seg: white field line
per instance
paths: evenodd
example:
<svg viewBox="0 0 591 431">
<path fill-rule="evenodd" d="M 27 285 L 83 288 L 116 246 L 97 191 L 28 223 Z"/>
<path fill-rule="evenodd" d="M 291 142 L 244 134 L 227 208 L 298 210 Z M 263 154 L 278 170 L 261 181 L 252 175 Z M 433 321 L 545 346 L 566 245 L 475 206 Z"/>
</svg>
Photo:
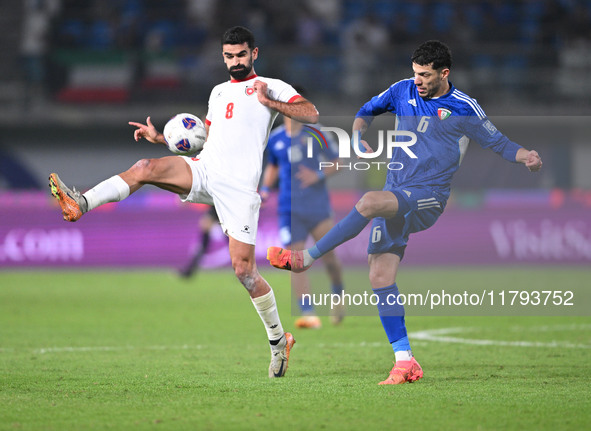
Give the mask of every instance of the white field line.
<svg viewBox="0 0 591 431">
<path fill-rule="evenodd" d="M 591 344 L 573 343 L 561 341 L 540 342 L 536 341 L 511 341 L 464 338 L 456 335 L 476 331 L 480 328 L 470 327 L 452 327 L 412 332 L 408 335 L 412 344 L 425 344 L 429 342 L 434 342 L 490 346 L 525 347 L 560 348 L 591 349 Z M 74 352 L 98 352 L 144 350 L 153 351 L 180 350 L 196 350 L 207 349 L 208 345 L 180 345 L 174 346 L 154 345 L 152 346 L 90 346 L 76 347 L 72 346 L 60 347 L 47 347 L 31 349 L 33 354 L 63 353 Z M 359 343 L 320 343 L 312 345 L 302 345 L 301 348 L 329 349 L 338 348 L 377 348 L 385 346 L 386 342 L 363 342 Z M 521 332 L 542 332 L 556 330 L 590 330 L 591 325 L 566 325 L 531 327 L 520 328 Z M 17 350 L 13 348 L 0 348 L 0 353 L 13 352 Z"/>
<path fill-rule="evenodd" d="M 199 345 L 182 345 L 178 346 L 143 346 L 139 347 L 133 346 L 100 346 L 78 347 L 53 347 L 41 348 L 33 350 L 33 353 L 40 354 L 66 352 L 82 352 L 105 351 L 114 351 L 137 350 L 162 351 L 169 350 L 197 350 L 205 348 L 207 346 Z"/>
<path fill-rule="evenodd" d="M 450 334 L 459 334 L 474 331 L 475 328 L 444 328 L 440 329 L 428 330 L 409 333 L 409 339 L 412 340 L 430 341 L 437 342 L 475 345 L 492 346 L 527 347 L 562 348 L 591 349 L 591 344 L 584 344 L 559 341 L 542 342 L 532 341 L 510 341 L 483 339 L 477 339 L 465 338 L 454 336 L 450 336 Z"/>
<path fill-rule="evenodd" d="M 155 351 L 176 350 L 197 350 L 207 348 L 203 345 L 191 345 L 167 346 L 161 345 L 163 346 L 86 346 L 76 347 L 72 346 L 58 347 L 47 347 L 30 349 L 33 354 L 61 353 L 66 352 L 97 352 L 120 351 L 143 350 Z M 17 350 L 13 348 L 0 348 L 0 353 L 9 352 L 13 352 Z"/>
</svg>

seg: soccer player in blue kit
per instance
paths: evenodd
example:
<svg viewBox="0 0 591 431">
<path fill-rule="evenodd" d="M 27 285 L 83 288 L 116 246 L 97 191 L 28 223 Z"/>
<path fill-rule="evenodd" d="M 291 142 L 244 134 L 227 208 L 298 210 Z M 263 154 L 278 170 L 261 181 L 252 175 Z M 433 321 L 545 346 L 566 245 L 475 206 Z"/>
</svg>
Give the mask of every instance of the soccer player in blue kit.
<svg viewBox="0 0 591 431">
<path fill-rule="evenodd" d="M 473 140 L 484 148 L 489 148 L 510 162 L 523 164 L 532 172 L 540 170 L 543 162 L 537 152 L 528 150 L 511 141 L 495 128 L 476 101 L 454 87 L 448 79 L 452 62 L 451 53 L 446 45 L 438 41 L 427 41 L 419 46 L 411 56 L 414 78 L 398 81 L 362 106 L 353 123 L 353 145 L 362 145 L 366 153 L 374 151 L 361 137 L 371 124 L 373 117 L 388 112 L 396 113 L 397 129 L 414 133 L 417 139 L 413 146 L 402 143 L 392 151 L 392 163 L 398 170 L 389 170 L 383 191 L 366 192 L 350 213 L 311 248 L 298 251 L 272 247 L 268 249 L 268 258 L 273 266 L 296 272 L 305 271 L 317 259 L 342 243 L 358 235 L 372 219 L 372 226 L 368 249 L 369 277 L 372 288 L 378 299 L 378 312 L 388 339 L 393 348 L 396 361 L 387 379 L 379 384 L 399 384 L 415 381 L 423 377 L 423 370 L 412 354 L 405 323 L 403 307 L 390 300 L 397 295 L 396 274 L 410 234 L 427 229 L 434 224 L 443 211 L 450 194 L 450 183 L 463 158 L 469 142 Z"/>
<path fill-rule="evenodd" d="M 304 249 L 306 240 L 309 234 L 317 241 L 333 227 L 329 195 L 325 178 L 335 173 L 338 156 L 335 148 L 336 144 L 329 136 L 320 148 L 314 143 L 312 157 L 307 157 L 309 140 L 316 134 L 316 129 L 284 116 L 284 123 L 272 131 L 267 146 L 268 159 L 263 175 L 263 182 L 259 192 L 264 202 L 268 198 L 270 189 L 278 181 L 279 194 L 278 198 L 279 238 L 284 248 Z M 292 284 L 302 316 L 296 320 L 295 326 L 299 328 L 319 329 L 322 321 L 315 314 L 314 306 L 305 295 L 310 293 L 309 280 L 305 274 L 293 274 Z M 332 249 L 322 257 L 331 281 L 331 289 L 334 294 L 340 294 L 343 290 L 341 265 Z M 332 310 L 331 322 L 338 325 L 344 319 L 344 304 Z M 320 160 L 332 162 L 333 166 L 322 171 L 317 169 Z M 305 89 L 298 86 L 293 87 L 301 96 L 306 97 Z"/>
</svg>

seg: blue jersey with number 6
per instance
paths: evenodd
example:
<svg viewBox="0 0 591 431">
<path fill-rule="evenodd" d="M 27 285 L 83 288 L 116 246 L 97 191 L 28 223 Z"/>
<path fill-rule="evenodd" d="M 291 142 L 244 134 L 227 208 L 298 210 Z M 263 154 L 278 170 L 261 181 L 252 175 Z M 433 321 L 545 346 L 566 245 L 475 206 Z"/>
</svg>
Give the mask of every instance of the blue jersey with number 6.
<svg viewBox="0 0 591 431">
<path fill-rule="evenodd" d="M 386 112 L 393 112 L 396 116 L 396 130 L 415 133 L 416 141 L 413 145 L 403 145 L 410 142 L 410 138 L 406 136 L 396 137 L 397 145 L 393 149 L 391 162 L 386 181 L 386 188 L 410 186 L 423 186 L 428 187 L 439 193 L 446 201 L 449 196 L 452 177 L 457 170 L 467 149 L 469 142 L 475 141 L 484 148 L 489 148 L 511 162 L 515 162 L 516 153 L 521 147 L 498 131 L 475 100 L 458 90 L 450 83 L 450 91 L 441 97 L 428 99 L 422 99 L 419 95 L 413 78 L 397 82 L 380 94 L 374 97 L 363 106 L 356 115 L 371 123 L 372 118 Z"/>
</svg>

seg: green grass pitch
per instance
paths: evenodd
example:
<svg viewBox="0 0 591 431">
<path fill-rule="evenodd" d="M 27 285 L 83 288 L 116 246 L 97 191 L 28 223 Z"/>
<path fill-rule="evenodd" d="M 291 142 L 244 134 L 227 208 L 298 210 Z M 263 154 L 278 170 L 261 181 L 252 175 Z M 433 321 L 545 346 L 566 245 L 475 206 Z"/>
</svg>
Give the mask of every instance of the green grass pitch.
<svg viewBox="0 0 591 431">
<path fill-rule="evenodd" d="M 332 327 L 325 316 L 323 329 L 315 331 L 294 330 L 290 302 L 289 275 L 276 270 L 263 273 L 274 287 L 285 329 L 293 332 L 296 338 L 286 378 L 270 380 L 267 376 L 269 357 L 265 331 L 247 295 L 229 270 L 203 272 L 187 282 L 168 272 L 0 272 L 0 430 L 231 430 L 254 429 L 321 430 L 397 429 L 430 430 L 587 430 L 591 419 L 591 316 L 407 316 L 407 323 L 414 352 L 425 372 L 425 377 L 415 384 L 381 387 L 376 384 L 388 375 L 393 357 L 377 316 L 350 316 L 339 327 Z M 399 275 L 399 287 L 419 282 L 451 289 L 459 284 L 476 284 L 490 288 L 501 285 L 589 285 L 591 270 L 567 268 L 523 269 L 437 270 L 404 269 Z M 445 333 L 446 328 L 459 328 L 446 343 L 444 338 L 413 338 L 413 333 Z M 348 274 L 348 283 L 365 283 L 365 270 Z"/>
</svg>

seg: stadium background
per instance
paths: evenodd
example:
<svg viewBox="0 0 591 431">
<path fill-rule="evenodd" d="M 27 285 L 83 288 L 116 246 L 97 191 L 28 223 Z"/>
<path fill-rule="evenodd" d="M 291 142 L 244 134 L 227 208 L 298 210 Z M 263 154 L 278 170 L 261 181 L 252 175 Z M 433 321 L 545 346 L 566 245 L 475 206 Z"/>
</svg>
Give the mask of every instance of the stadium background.
<svg viewBox="0 0 591 431">
<path fill-rule="evenodd" d="M 378 0 L 239 1 L 205 0 L 0 0 L 0 407 L 0 430 L 180 429 L 264 429 L 278 421 L 287 429 L 365 430 L 401 427 L 441 430 L 586 430 L 591 420 L 589 391 L 591 218 L 590 126 L 591 2 L 571 0 L 490 1 Z M 248 299 L 228 266 L 225 239 L 216 231 L 212 251 L 203 264 L 221 269 L 202 271 L 187 281 L 171 270 L 181 267 L 199 240 L 197 220 L 204 207 L 180 204 L 176 196 L 147 187 L 122 203 L 103 206 L 74 224 L 64 223 L 46 186 L 47 176 L 52 170 L 82 190 L 127 168 L 139 158 L 169 155 L 165 149 L 134 142 L 127 121 L 151 116 L 160 128 L 173 113 L 188 111 L 203 116 L 211 86 L 227 78 L 219 53 L 219 33 L 233 24 L 245 24 L 255 31 L 261 51 L 256 72 L 307 86 L 326 123 L 347 128 L 361 103 L 399 79 L 412 75 L 408 58 L 416 44 L 435 36 L 449 43 L 456 57 L 451 81 L 479 101 L 497 126 L 516 142 L 539 150 L 545 163 L 542 172 L 534 175 L 472 145 L 454 181 L 454 192 L 444 215 L 430 231 L 414 236 L 396 280 L 404 293 L 445 292 L 576 291 L 576 307 L 480 307 L 410 310 L 407 319 L 413 350 L 426 373 L 419 384 L 383 388 L 376 385 L 390 370 L 392 354 L 375 311 L 350 307 L 343 325 L 332 326 L 322 309 L 322 331 L 292 330 L 290 274 L 268 268 L 263 258 L 267 243 L 277 243 L 273 201 L 262 212 L 257 248 L 262 270 L 275 291 L 284 326 L 298 337 L 286 379 L 267 379 L 266 337 Z M 342 173 L 330 180 L 336 217 L 349 209 L 364 190 L 382 187 L 380 173 Z M 337 251 L 345 263 L 347 292 L 368 289 L 364 234 Z M 314 291 L 327 293 L 326 275 L 320 265 L 309 271 Z M 383 115 L 377 125 L 392 121 Z"/>
<path fill-rule="evenodd" d="M 0 48 L 4 58 L 0 67 L 0 184 L 1 188 L 0 261 L 1 267 L 66 265 L 75 266 L 179 265 L 198 241 L 196 221 L 203 207 L 183 204 L 148 187 L 127 201 L 101 209 L 74 226 L 63 224 L 45 186 L 48 173 L 58 171 L 66 182 L 84 190 L 110 175 L 125 170 L 139 158 L 168 155 L 164 149 L 133 142 L 127 120 L 143 121 L 148 114 L 160 128 L 174 112 L 191 112 L 204 117 L 210 88 L 227 77 L 219 55 L 219 36 L 225 28 L 239 23 L 253 29 L 262 53 L 256 64 L 256 72 L 306 86 L 321 113 L 323 123 L 349 128 L 351 119 L 362 102 L 397 80 L 411 75 L 409 56 L 416 44 L 434 37 L 449 43 L 455 56 L 451 82 L 478 100 L 495 124 L 510 138 L 541 153 L 545 169 L 533 176 L 472 145 L 454 182 L 454 195 L 440 224 L 423 241 L 420 236 L 408 263 L 433 264 L 495 263 L 588 264 L 591 259 L 591 227 L 588 216 L 591 203 L 590 137 L 591 85 L 587 77 L 591 53 L 591 2 L 566 0 L 494 1 L 364 1 L 342 0 L 306 1 L 168 1 L 130 0 L 77 2 L 66 0 L 3 0 L 0 21 L 4 30 Z M 363 190 L 381 187 L 381 172 L 343 173 L 330 180 L 337 217 L 349 208 Z M 273 202 L 262 211 L 259 251 L 261 258 L 267 245 L 276 241 Z M 344 259 L 364 263 L 354 252 L 365 240 L 363 236 L 341 251 Z M 227 265 L 221 253 L 208 266 Z M 466 241 L 455 241 L 452 250 L 446 249 L 448 240 L 456 235 Z M 129 212 L 129 217 L 112 217 L 112 211 Z M 223 248 L 221 235 L 216 246 Z"/>
</svg>

